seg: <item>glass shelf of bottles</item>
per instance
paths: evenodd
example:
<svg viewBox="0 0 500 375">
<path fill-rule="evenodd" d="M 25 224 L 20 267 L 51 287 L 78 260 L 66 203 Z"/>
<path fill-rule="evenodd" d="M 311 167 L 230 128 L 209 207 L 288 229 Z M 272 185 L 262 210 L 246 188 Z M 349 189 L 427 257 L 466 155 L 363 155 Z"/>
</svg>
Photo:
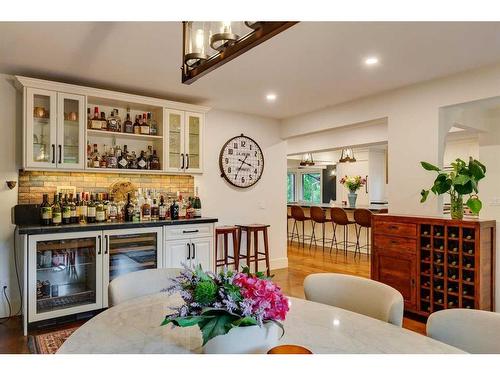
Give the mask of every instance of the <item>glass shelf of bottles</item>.
<svg viewBox="0 0 500 375">
<path fill-rule="evenodd" d="M 420 310 L 429 313 L 448 308 L 466 308 L 470 309 L 475 307 L 475 249 L 474 228 L 428 224 L 421 224 L 419 244 L 420 250 Z"/>
<path fill-rule="evenodd" d="M 36 304 L 37 314 L 96 302 L 96 241 L 94 237 L 84 238 L 38 242 L 36 253 Z"/>
</svg>

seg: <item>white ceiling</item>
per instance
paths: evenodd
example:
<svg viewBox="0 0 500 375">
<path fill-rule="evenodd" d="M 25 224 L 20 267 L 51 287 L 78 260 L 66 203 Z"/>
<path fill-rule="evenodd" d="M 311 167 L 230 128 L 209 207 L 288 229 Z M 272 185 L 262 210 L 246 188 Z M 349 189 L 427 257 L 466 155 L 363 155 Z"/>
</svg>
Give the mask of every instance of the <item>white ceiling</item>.
<svg viewBox="0 0 500 375">
<path fill-rule="evenodd" d="M 432 23 L 302 22 L 207 75 L 189 86 L 180 83 L 181 48 L 181 22 L 93 23 L 48 23 L 0 23 L 0 72 L 25 75 L 82 84 L 207 105 L 218 108 L 278 118 L 284 118 L 401 86 L 499 62 L 500 58 L 500 23 Z M 361 62 L 368 55 L 377 55 L 380 59 L 380 65 L 368 68 Z M 279 97 L 273 105 L 265 101 L 265 94 L 274 91 Z"/>
</svg>

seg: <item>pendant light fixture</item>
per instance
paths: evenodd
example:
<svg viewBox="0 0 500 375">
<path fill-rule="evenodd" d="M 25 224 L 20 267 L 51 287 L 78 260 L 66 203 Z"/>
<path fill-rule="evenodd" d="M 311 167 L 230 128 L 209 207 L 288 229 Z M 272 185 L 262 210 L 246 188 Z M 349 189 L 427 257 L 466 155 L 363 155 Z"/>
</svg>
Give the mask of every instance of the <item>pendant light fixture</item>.
<svg viewBox="0 0 500 375">
<path fill-rule="evenodd" d="M 356 158 L 354 157 L 354 153 L 352 148 L 350 147 L 344 147 L 346 148 L 342 148 L 341 155 L 340 160 L 339 158 L 339 163 L 354 162 L 356 162 Z"/>
<path fill-rule="evenodd" d="M 300 163 L 298 164 L 301 166 L 311 166 L 315 165 L 313 158 L 311 153 L 305 153 L 302 157 L 302 159 Z"/>
<path fill-rule="evenodd" d="M 293 22 L 249 21 L 221 21 L 215 22 L 183 21 L 183 50 L 182 83 L 190 84 L 199 78 L 274 36 L 297 23 Z"/>
</svg>

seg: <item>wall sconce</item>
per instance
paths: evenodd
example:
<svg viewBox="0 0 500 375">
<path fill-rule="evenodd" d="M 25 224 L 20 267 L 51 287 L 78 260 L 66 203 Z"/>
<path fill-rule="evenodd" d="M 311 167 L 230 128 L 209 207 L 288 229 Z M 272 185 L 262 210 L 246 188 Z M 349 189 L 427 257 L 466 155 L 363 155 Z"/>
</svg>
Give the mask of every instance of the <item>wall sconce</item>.
<svg viewBox="0 0 500 375">
<path fill-rule="evenodd" d="M 10 190 L 14 189 L 16 187 L 17 181 L 6 181 L 6 183 Z"/>
</svg>

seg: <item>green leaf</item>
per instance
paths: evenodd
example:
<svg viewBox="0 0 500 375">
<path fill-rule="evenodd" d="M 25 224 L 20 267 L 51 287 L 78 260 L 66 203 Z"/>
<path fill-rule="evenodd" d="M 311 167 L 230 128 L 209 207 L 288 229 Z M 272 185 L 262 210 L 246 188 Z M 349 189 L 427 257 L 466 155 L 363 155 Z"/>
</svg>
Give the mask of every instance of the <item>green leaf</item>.
<svg viewBox="0 0 500 375">
<path fill-rule="evenodd" d="M 235 320 L 232 324 L 235 326 L 248 326 L 257 325 L 258 323 L 256 319 L 252 317 L 248 316 Z"/>
<path fill-rule="evenodd" d="M 471 194 L 473 190 L 473 186 L 471 180 L 469 180 L 466 184 L 462 185 L 455 185 L 454 188 L 456 192 L 462 195 Z"/>
<path fill-rule="evenodd" d="M 440 168 L 437 167 L 427 162 L 423 161 L 421 161 L 421 164 L 424 169 L 430 171 L 435 171 L 440 172 Z"/>
<path fill-rule="evenodd" d="M 452 185 L 451 181 L 446 174 L 442 173 L 438 175 L 438 176 L 434 182 L 434 186 L 430 189 L 435 193 L 439 195 L 439 194 L 443 194 L 449 191 Z"/>
<path fill-rule="evenodd" d="M 425 202 L 429 194 L 429 190 L 422 189 L 421 193 L 420 191 L 421 197 L 421 198 L 420 202 L 423 203 Z"/>
<path fill-rule="evenodd" d="M 195 325 L 208 318 L 204 316 L 188 316 L 186 317 L 180 317 L 172 319 L 166 317 L 164 321 L 162 322 L 161 326 L 167 325 L 167 324 L 171 323 L 175 325 L 176 326 L 183 327 L 187 327 Z"/>
<path fill-rule="evenodd" d="M 485 177 L 485 170 L 482 169 L 485 167 L 470 158 L 469 165 L 468 167 L 471 174 L 475 179 L 477 181 L 478 181 Z"/>
<path fill-rule="evenodd" d="M 470 177 L 466 175 L 460 174 L 462 175 L 458 175 L 454 178 L 453 183 L 455 185 L 463 185 L 470 181 Z M 453 177 L 452 178 L 453 180 Z"/>
<path fill-rule="evenodd" d="M 467 200 L 466 204 L 474 214 L 478 214 L 480 211 L 482 207 L 482 203 L 479 198 L 475 197 L 471 197 Z"/>
<path fill-rule="evenodd" d="M 234 316 L 227 314 L 222 314 L 213 317 L 210 319 L 205 319 L 199 322 L 199 327 L 202 333 L 203 341 L 204 346 L 208 341 L 217 336 L 227 334 L 233 326 L 232 322 L 236 319 Z"/>
</svg>

